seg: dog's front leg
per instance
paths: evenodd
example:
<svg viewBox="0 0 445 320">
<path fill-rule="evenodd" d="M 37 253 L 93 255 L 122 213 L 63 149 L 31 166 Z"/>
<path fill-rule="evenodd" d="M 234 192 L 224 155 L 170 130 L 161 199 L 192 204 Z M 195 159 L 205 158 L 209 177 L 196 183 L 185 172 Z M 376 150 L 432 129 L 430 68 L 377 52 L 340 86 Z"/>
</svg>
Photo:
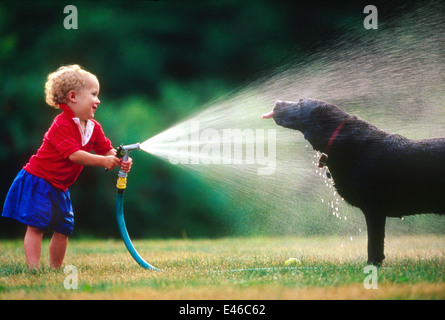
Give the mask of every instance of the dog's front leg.
<svg viewBox="0 0 445 320">
<path fill-rule="evenodd" d="M 364 211 L 364 213 L 367 225 L 368 239 L 368 263 L 376 266 L 380 266 L 382 262 L 385 258 L 384 253 L 384 246 L 385 228 L 386 216 L 371 210 L 372 211 Z"/>
</svg>

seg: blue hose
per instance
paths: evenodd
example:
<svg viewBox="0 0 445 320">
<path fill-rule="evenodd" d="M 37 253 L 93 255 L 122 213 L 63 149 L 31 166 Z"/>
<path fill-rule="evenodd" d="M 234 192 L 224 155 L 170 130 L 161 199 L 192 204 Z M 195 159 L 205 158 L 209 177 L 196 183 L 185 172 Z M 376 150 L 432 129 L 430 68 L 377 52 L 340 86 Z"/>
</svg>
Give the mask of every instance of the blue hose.
<svg viewBox="0 0 445 320">
<path fill-rule="evenodd" d="M 151 265 L 144 260 L 138 253 L 132 243 L 129 236 L 126 226 L 124 217 L 123 204 L 123 194 L 116 193 L 116 216 L 119 229 L 124 242 L 128 250 L 132 256 L 140 266 L 146 269 L 157 271 L 163 271 L 156 268 Z"/>
</svg>

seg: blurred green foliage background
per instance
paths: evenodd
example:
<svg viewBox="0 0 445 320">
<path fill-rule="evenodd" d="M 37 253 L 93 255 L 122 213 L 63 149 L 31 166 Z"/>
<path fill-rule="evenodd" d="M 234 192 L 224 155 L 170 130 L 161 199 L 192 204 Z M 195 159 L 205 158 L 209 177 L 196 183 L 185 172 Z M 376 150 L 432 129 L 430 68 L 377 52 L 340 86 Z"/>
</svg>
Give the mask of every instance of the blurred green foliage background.
<svg viewBox="0 0 445 320">
<path fill-rule="evenodd" d="M 142 142 L 197 110 L 204 104 L 268 73 L 290 57 L 307 54 L 325 42 L 344 32 L 354 32 L 345 28 L 345 21 L 355 21 L 361 29 L 364 3 L 360 1 L 263 1 L 259 0 L 227 1 L 106 1 L 0 1 L 0 116 L 2 123 L 0 127 L 0 152 L 1 172 L 0 201 L 2 205 L 8 189 L 16 174 L 40 145 L 44 134 L 59 111 L 45 105 L 43 90 L 47 75 L 62 65 L 77 63 L 98 76 L 101 86 L 101 104 L 95 116 L 114 145 Z M 132 237 L 210 237 L 232 235 L 236 233 L 232 227 L 246 218 L 227 211 L 224 195 L 214 192 L 205 182 L 145 153 L 132 154 L 135 164 L 130 176 L 125 206 L 127 222 Z M 114 199 L 116 171 L 107 173 L 97 168 L 85 168 L 77 182 L 70 189 L 76 219 L 75 236 L 109 237 L 118 235 L 114 214 Z M 76 5 L 78 12 L 78 30 L 67 30 L 63 27 L 64 7 L 69 4 Z M 3 218 L 0 222 L 1 237 L 21 235 L 24 229 Z"/>
</svg>

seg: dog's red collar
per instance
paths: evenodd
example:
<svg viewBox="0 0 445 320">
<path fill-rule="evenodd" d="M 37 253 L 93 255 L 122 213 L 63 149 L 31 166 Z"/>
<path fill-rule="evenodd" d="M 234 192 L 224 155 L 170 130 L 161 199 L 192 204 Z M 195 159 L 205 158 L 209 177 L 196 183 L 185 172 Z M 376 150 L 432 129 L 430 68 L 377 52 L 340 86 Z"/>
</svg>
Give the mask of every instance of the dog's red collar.
<svg viewBox="0 0 445 320">
<path fill-rule="evenodd" d="M 319 168 L 323 168 L 326 164 L 328 157 L 328 153 L 334 142 L 337 136 L 344 125 L 346 121 L 347 120 L 343 120 L 337 127 L 332 134 L 328 143 L 325 149 L 324 154 L 323 152 L 319 160 L 319 164 L 318 166 Z"/>
</svg>

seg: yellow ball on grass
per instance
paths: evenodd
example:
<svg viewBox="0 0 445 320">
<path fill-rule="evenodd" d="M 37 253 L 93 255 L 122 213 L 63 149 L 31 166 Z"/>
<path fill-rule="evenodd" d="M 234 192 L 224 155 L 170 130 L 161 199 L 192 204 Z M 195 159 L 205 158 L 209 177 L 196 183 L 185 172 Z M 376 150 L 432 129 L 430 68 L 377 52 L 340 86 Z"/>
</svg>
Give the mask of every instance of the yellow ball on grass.
<svg viewBox="0 0 445 320">
<path fill-rule="evenodd" d="M 289 258 L 289 259 L 285 261 L 285 266 L 294 266 L 301 265 L 301 261 L 299 259 L 295 258 Z"/>
</svg>

